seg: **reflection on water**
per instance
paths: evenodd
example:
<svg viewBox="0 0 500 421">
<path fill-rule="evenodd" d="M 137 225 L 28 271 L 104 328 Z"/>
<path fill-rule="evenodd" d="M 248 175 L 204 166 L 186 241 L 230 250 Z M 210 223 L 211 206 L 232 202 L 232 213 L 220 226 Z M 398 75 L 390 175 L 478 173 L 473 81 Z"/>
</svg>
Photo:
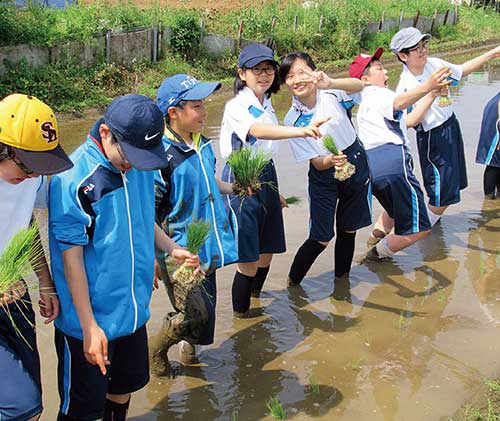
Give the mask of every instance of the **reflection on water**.
<svg viewBox="0 0 500 421">
<path fill-rule="evenodd" d="M 170 379 L 152 379 L 148 387 L 134 395 L 130 412 L 131 420 L 232 420 L 270 419 L 265 402 L 272 396 L 277 396 L 285 407 L 288 419 L 317 419 L 424 420 L 449 415 L 470 395 L 473 387 L 499 372 L 500 324 L 500 201 L 482 201 L 482 167 L 473 163 L 483 106 L 500 88 L 500 69 L 491 68 L 486 72 L 471 75 L 468 80 L 452 90 L 456 111 L 462 125 L 468 159 L 469 187 L 463 194 L 461 204 L 452 207 L 427 238 L 387 263 L 355 265 L 348 284 L 333 286 L 333 251 L 331 247 L 321 255 L 301 287 L 286 289 L 286 276 L 293 255 L 307 234 L 308 221 L 307 196 L 307 164 L 295 165 L 287 144 L 282 145 L 277 162 L 282 194 L 301 196 L 305 201 L 285 210 L 288 252 L 275 257 L 262 297 L 253 303 L 253 319 L 232 320 L 230 289 L 234 267 L 224 268 L 218 274 L 219 292 L 216 343 L 201 350 L 199 366 L 185 367 L 179 364 L 176 349 L 171 352 L 175 375 Z M 50 337 L 41 335 L 46 410 L 43 419 L 55 420 L 57 401 L 55 385 L 55 358 Z M 81 142 L 97 115 L 85 119 L 61 123 L 66 144 L 74 146 Z M 163 315 L 170 309 L 165 291 L 157 291 L 152 299 L 152 318 L 148 326 L 150 333 L 158 332 Z M 216 138 L 226 96 L 218 95 L 208 103 L 209 123 L 207 134 Z M 279 118 L 285 115 L 290 99 L 286 92 L 279 92 L 274 101 Z M 367 228 L 357 235 L 357 255 L 363 254 L 368 233 Z M 374 216 L 381 210 L 376 204 Z"/>
</svg>

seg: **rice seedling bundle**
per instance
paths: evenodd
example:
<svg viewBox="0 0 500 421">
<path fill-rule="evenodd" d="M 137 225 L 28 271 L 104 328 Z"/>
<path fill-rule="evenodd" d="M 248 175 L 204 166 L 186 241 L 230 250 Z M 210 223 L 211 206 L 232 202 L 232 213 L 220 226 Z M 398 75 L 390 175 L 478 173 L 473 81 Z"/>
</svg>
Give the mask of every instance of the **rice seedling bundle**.
<svg viewBox="0 0 500 421">
<path fill-rule="evenodd" d="M 43 255 L 43 249 L 37 237 L 38 230 L 36 224 L 32 224 L 29 228 L 19 230 L 12 238 L 9 243 L 0 256 L 0 298 L 9 293 L 16 284 L 23 279 L 23 276 L 29 273 L 30 263 L 33 271 L 38 269 L 31 264 Z"/>
<path fill-rule="evenodd" d="M 271 160 L 271 157 L 263 151 L 258 151 L 254 152 L 248 148 L 243 148 L 233 152 L 228 160 L 228 164 L 234 175 L 233 191 L 241 197 L 248 196 L 248 192 L 249 188 L 252 192 L 256 192 L 261 189 L 263 183 L 259 180 L 265 168 Z"/>
<path fill-rule="evenodd" d="M 285 200 L 286 204 L 289 205 L 297 204 L 301 202 L 301 199 L 299 197 L 295 196 L 288 196 L 290 197 L 286 197 Z"/>
<path fill-rule="evenodd" d="M 347 161 L 339 168 L 335 166 L 335 171 L 334 178 L 340 181 L 344 181 L 351 177 L 355 173 L 356 167 L 351 163 Z M 339 151 L 331 135 L 326 135 L 323 139 L 323 144 L 326 149 L 331 153 L 335 155 L 339 155 Z"/>
<path fill-rule="evenodd" d="M 179 285 L 186 293 L 186 287 L 191 287 L 199 284 L 203 281 L 204 277 L 201 273 L 194 274 L 194 268 L 181 265 L 179 265 L 169 256 L 166 261 L 167 269 L 171 280 L 174 285 Z M 187 250 L 193 254 L 198 255 L 202 246 L 203 246 L 210 234 L 212 229 L 210 224 L 202 220 L 194 220 L 187 226 Z"/>
</svg>

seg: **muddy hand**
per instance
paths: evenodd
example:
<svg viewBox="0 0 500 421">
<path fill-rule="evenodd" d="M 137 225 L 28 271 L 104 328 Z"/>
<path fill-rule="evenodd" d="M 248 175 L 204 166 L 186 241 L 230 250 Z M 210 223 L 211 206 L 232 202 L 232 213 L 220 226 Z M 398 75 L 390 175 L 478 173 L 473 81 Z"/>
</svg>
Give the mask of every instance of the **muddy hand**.
<svg viewBox="0 0 500 421">
<path fill-rule="evenodd" d="M 48 324 L 55 320 L 59 313 L 59 301 L 54 287 L 52 283 L 48 284 L 44 283 L 40 283 L 40 298 L 39 303 L 40 315 L 45 318 L 44 324 Z"/>
<path fill-rule="evenodd" d="M 286 201 L 285 197 L 280 194 L 279 193 L 280 204 L 283 210 L 283 208 L 288 208 L 289 206 Z"/>
<path fill-rule="evenodd" d="M 332 164 L 337 168 L 339 168 L 343 166 L 347 161 L 347 156 L 341 152 L 337 155 L 331 154 L 330 157 Z"/>
</svg>

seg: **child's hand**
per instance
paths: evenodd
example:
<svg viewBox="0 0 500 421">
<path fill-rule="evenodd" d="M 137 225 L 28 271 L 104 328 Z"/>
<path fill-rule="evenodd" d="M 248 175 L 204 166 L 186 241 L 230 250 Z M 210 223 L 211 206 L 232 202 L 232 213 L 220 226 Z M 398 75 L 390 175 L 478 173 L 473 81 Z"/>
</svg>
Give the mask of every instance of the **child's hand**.
<svg viewBox="0 0 500 421">
<path fill-rule="evenodd" d="M 338 155 L 332 154 L 330 156 L 331 163 L 332 163 L 334 167 L 339 168 L 341 168 L 347 161 L 347 157 L 341 151 Z"/>
<path fill-rule="evenodd" d="M 306 137 L 312 137 L 316 139 L 318 139 L 322 137 L 322 135 L 319 130 L 319 127 L 326 122 L 330 120 L 330 117 L 326 117 L 313 121 L 310 125 L 303 128 L 304 132 L 303 136 Z"/>
<path fill-rule="evenodd" d="M 195 274 L 201 273 L 203 276 L 206 273 L 201 269 L 199 257 L 200 256 L 190 253 L 187 249 L 177 248 L 172 251 L 171 256 L 175 263 L 189 267 L 195 268 L 193 273 Z"/>
<path fill-rule="evenodd" d="M 154 268 L 153 285 L 153 289 L 155 290 L 159 288 L 159 281 L 161 281 L 162 280 L 161 275 L 161 270 L 158 262 L 155 258 L 154 263 Z"/>
<path fill-rule="evenodd" d="M 57 318 L 59 311 L 59 301 L 53 283 L 40 282 L 40 298 L 39 302 L 40 314 L 45 319 L 44 324 L 49 324 Z"/>
<path fill-rule="evenodd" d="M 279 195 L 280 202 L 282 209 L 284 208 L 288 208 L 289 206 L 286 201 L 285 197 L 280 194 Z"/>
<path fill-rule="evenodd" d="M 110 364 L 108 357 L 108 340 L 103 330 L 95 323 L 88 329 L 83 330 L 83 349 L 86 360 L 93 365 L 98 365 L 104 377 L 106 374 L 106 365 Z"/>
<path fill-rule="evenodd" d="M 428 92 L 436 89 L 440 89 L 446 87 L 446 88 L 452 83 L 452 79 L 448 79 L 452 73 L 449 67 L 444 66 L 434 71 L 424 83 Z"/>
<path fill-rule="evenodd" d="M 24 282 L 20 281 L 15 283 L 10 290 L 0 294 L 0 306 L 6 305 L 10 304 L 19 299 L 23 297 L 26 292 L 26 287 Z"/>
</svg>

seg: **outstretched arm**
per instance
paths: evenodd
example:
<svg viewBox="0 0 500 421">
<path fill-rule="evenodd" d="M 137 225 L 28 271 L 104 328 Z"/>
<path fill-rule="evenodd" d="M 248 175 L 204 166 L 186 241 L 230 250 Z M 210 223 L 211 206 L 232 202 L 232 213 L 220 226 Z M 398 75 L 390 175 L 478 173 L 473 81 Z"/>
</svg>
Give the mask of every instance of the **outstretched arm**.
<svg viewBox="0 0 500 421">
<path fill-rule="evenodd" d="M 485 64 L 492 59 L 500 57 L 500 46 L 497 47 L 477 57 L 466 62 L 462 64 L 463 70 L 463 77 L 471 73 L 480 69 Z"/>
<path fill-rule="evenodd" d="M 427 94 L 433 90 L 440 89 L 449 85 L 451 81 L 446 79 L 451 75 L 449 67 L 441 67 L 432 73 L 430 77 L 424 82 L 413 89 L 403 92 L 395 98 L 393 106 L 394 110 L 404 110 L 411 106 Z"/>
<path fill-rule="evenodd" d="M 272 140 L 277 140 L 293 138 L 303 138 L 308 137 L 319 138 L 322 136 L 318 128 L 324 123 L 330 119 L 329 117 L 314 121 L 309 126 L 303 127 L 284 126 L 271 124 L 255 123 L 250 127 L 249 134 L 259 139 Z"/>
</svg>

